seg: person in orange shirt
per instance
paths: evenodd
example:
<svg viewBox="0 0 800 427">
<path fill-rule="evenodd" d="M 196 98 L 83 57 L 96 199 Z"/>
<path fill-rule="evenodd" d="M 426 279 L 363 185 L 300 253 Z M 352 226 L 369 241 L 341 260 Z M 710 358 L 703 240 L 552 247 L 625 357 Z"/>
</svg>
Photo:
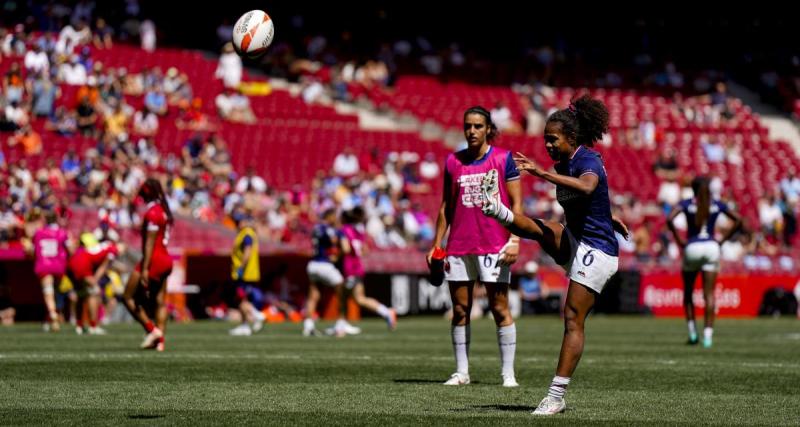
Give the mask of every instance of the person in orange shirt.
<svg viewBox="0 0 800 427">
<path fill-rule="evenodd" d="M 21 145 L 26 156 L 31 156 L 40 154 L 42 151 L 42 140 L 40 135 L 30 125 L 26 125 L 15 134 L 8 139 L 8 145 L 12 147 L 18 144 Z"/>
<path fill-rule="evenodd" d="M 87 80 L 87 84 L 80 87 L 76 93 L 76 100 L 78 104 L 81 102 L 84 97 L 88 98 L 90 104 L 95 107 L 97 106 L 100 97 L 99 90 L 97 87 L 97 80 L 95 76 L 90 76 Z"/>
</svg>

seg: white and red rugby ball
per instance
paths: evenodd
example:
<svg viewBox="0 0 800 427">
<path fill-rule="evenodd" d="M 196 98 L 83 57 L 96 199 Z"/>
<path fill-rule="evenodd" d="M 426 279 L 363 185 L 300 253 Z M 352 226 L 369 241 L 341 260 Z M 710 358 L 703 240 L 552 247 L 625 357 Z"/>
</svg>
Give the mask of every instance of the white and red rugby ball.
<svg viewBox="0 0 800 427">
<path fill-rule="evenodd" d="M 269 46 L 272 42 L 274 34 L 274 26 L 273 22 L 267 13 L 260 10 L 251 10 L 242 15 L 236 22 L 233 28 L 233 42 L 234 48 L 239 55 L 251 58 L 256 58 L 264 54 Z"/>
</svg>

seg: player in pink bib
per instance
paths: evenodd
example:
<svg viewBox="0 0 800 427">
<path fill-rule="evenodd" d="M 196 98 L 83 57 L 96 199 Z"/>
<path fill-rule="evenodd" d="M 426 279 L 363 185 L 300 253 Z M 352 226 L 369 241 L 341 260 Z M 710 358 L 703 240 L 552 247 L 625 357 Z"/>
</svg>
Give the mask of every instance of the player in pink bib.
<svg viewBox="0 0 800 427">
<path fill-rule="evenodd" d="M 518 239 L 501 225 L 482 214 L 483 197 L 481 187 L 483 177 L 491 171 L 496 171 L 500 180 L 499 197 L 516 212 L 521 212 L 521 197 L 520 176 L 510 152 L 489 144 L 497 135 L 497 129 L 488 111 L 481 107 L 472 107 L 464 113 L 464 134 L 468 144 L 467 149 L 448 155 L 445 165 L 443 199 L 438 215 L 433 247 L 426 257 L 429 265 L 434 250 L 440 246 L 448 229 L 450 230 L 446 248 L 445 278 L 449 285 L 453 308 L 451 335 L 457 366 L 456 372 L 446 381 L 445 385 L 461 385 L 470 383 L 468 368 L 468 350 L 470 338 L 470 316 L 473 299 L 473 288 L 477 280 L 485 286 L 496 325 L 501 358 L 501 371 L 504 387 L 516 387 L 514 360 L 516 345 L 516 328 L 508 307 L 508 287 L 510 280 L 510 265 L 516 261 L 519 252 Z"/>
<path fill-rule="evenodd" d="M 56 309 L 54 285 L 60 282 L 66 271 L 68 255 L 67 243 L 69 238 L 67 231 L 59 226 L 56 214 L 51 211 L 45 214 L 46 225 L 35 232 L 32 241 L 34 256 L 34 270 L 40 281 L 47 312 L 45 323 L 46 330 L 58 331 L 60 328 L 59 319 Z"/>
<path fill-rule="evenodd" d="M 342 217 L 343 225 L 341 229 L 342 235 L 340 240 L 343 256 L 343 274 L 345 278 L 345 290 L 349 292 L 360 307 L 365 308 L 381 316 L 386 322 L 390 330 L 396 329 L 397 323 L 396 311 L 387 307 L 375 299 L 366 296 L 364 288 L 364 279 L 365 273 L 362 260 L 366 243 L 364 228 L 365 213 L 361 207 L 355 207 L 349 211 L 343 212 Z M 341 304 L 342 309 L 346 309 L 346 304 Z"/>
</svg>

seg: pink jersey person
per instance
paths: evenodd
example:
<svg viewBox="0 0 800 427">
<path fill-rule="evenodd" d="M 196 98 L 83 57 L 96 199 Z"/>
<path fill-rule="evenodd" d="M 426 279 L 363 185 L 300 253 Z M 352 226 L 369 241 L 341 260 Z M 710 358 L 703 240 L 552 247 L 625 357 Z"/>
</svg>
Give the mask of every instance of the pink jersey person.
<svg viewBox="0 0 800 427">
<path fill-rule="evenodd" d="M 345 224 L 342 228 L 342 232 L 349 242 L 352 248 L 352 251 L 346 254 L 343 259 L 343 272 L 345 277 L 349 277 L 353 276 L 358 277 L 363 277 L 365 273 L 361 258 L 362 257 L 364 241 L 364 233 L 361 227 L 354 224 Z"/>
<path fill-rule="evenodd" d="M 446 249 L 448 256 L 496 254 L 505 246 L 511 234 L 496 221 L 487 221 L 481 210 L 483 198 L 481 194 L 481 183 L 485 174 L 493 169 L 498 170 L 500 179 L 499 186 L 500 197 L 504 204 L 509 204 L 509 198 L 505 183 L 521 178 L 509 151 L 492 145 L 484 157 L 472 163 L 465 159 L 465 151 L 449 154 L 445 164 L 445 185 L 444 190 L 450 194 L 451 207 L 446 214 L 449 218 L 450 234 Z"/>
<path fill-rule="evenodd" d="M 68 238 L 67 232 L 56 224 L 50 224 L 36 231 L 33 238 L 33 242 L 35 259 L 34 270 L 38 277 L 49 275 L 62 276 L 66 271 L 68 255 L 66 245 Z"/>
</svg>

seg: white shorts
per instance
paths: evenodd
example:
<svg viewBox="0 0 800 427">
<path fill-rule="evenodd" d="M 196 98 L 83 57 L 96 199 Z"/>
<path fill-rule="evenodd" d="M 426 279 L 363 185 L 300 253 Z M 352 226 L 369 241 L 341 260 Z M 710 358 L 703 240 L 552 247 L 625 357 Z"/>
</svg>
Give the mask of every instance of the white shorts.
<svg viewBox="0 0 800 427">
<path fill-rule="evenodd" d="M 684 251 L 682 271 L 700 271 L 715 272 L 719 271 L 720 265 L 720 246 L 718 242 L 711 240 L 706 241 L 698 241 L 686 244 Z"/>
<path fill-rule="evenodd" d="M 319 261 L 312 261 L 307 264 L 307 274 L 312 282 L 324 284 L 328 286 L 337 286 L 343 283 L 344 281 L 342 274 L 335 266 L 335 265 L 329 262 Z"/>
<path fill-rule="evenodd" d="M 565 270 L 569 279 L 589 288 L 597 293 L 601 293 L 606 284 L 610 279 L 618 270 L 618 257 L 609 255 L 602 251 L 594 248 L 583 242 L 578 242 L 566 227 L 564 231 L 568 233 L 571 245 L 572 256 L 570 261 L 562 266 Z"/>
<path fill-rule="evenodd" d="M 511 266 L 499 262 L 499 252 L 498 254 L 476 255 L 451 255 L 447 256 L 447 266 L 445 270 L 445 278 L 448 282 L 453 281 L 466 281 L 473 282 L 477 280 L 488 283 L 510 283 Z"/>
</svg>

